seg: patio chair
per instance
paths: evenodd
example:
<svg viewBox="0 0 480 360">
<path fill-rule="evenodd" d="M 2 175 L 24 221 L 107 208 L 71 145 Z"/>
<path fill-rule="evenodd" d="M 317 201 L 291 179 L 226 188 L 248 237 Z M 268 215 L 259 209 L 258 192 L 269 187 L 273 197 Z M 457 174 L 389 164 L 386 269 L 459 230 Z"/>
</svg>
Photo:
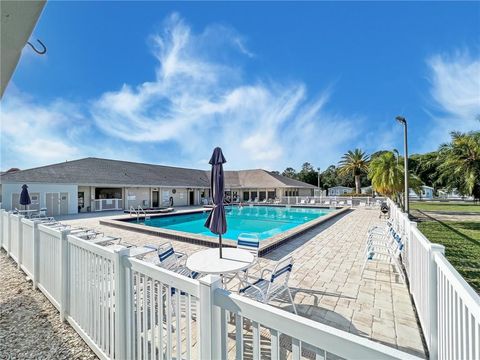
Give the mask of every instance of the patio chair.
<svg viewBox="0 0 480 360">
<path fill-rule="evenodd" d="M 289 256 L 278 261 L 273 269 L 266 269 L 262 270 L 260 278 L 252 283 L 244 282 L 245 287 L 240 289 L 239 293 L 245 296 L 266 304 L 272 300 L 279 297 L 283 293 L 287 292 L 295 314 L 298 314 L 295 305 L 288 283 L 293 265 L 293 258 Z M 265 277 L 270 272 L 270 276 L 267 278 Z"/>
<path fill-rule="evenodd" d="M 259 266 L 259 249 L 260 241 L 258 235 L 253 233 L 241 233 L 237 239 L 237 248 L 249 251 L 254 257 L 254 261 L 250 267 L 238 273 L 234 274 L 227 274 L 223 275 L 223 283 L 224 287 L 233 280 L 237 277 L 240 281 L 239 285 L 238 290 L 240 290 L 244 282 L 248 281 L 248 271 L 255 266 Z"/>
<path fill-rule="evenodd" d="M 300 204 L 306 204 L 306 200 L 305 199 L 301 199 L 300 202 Z"/>
<path fill-rule="evenodd" d="M 175 251 L 171 242 L 167 242 L 156 247 L 155 245 L 145 245 L 145 247 L 153 248 L 157 250 L 158 257 L 144 259 L 145 261 L 150 262 L 158 266 L 176 273 L 189 277 L 193 278 L 197 278 L 200 274 L 191 271 L 187 268 L 185 264 L 187 255 L 183 253 Z"/>
<path fill-rule="evenodd" d="M 311 204 L 309 205 L 315 205 L 315 200 L 313 199 L 311 199 L 309 203 Z"/>
</svg>

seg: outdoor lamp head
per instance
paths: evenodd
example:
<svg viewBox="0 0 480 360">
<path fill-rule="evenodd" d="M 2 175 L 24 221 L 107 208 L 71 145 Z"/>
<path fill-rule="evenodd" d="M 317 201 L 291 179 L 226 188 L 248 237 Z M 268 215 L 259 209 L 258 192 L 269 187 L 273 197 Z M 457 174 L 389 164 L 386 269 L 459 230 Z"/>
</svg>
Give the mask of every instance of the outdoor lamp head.
<svg viewBox="0 0 480 360">
<path fill-rule="evenodd" d="M 405 124 L 406 122 L 406 121 L 405 117 L 399 116 L 398 115 L 395 119 L 400 123 Z"/>
</svg>

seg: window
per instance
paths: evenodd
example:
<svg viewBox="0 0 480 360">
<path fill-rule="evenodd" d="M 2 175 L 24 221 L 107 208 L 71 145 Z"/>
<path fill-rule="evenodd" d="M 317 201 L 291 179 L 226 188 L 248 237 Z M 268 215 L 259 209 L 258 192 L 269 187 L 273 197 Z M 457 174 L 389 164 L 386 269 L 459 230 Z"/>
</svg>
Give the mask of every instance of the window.
<svg viewBox="0 0 480 360">
<path fill-rule="evenodd" d="M 95 198 L 98 199 L 116 199 L 114 198 L 121 199 L 122 197 L 122 189 L 120 188 L 96 188 L 95 191 Z"/>
<path fill-rule="evenodd" d="M 276 192 L 274 191 L 268 191 L 268 193 L 267 198 L 270 199 L 275 199 L 276 195 Z"/>
<path fill-rule="evenodd" d="M 266 199 L 266 191 L 260 191 L 259 194 L 259 200 L 262 201 Z"/>
<path fill-rule="evenodd" d="M 243 194 L 243 199 L 244 201 L 248 201 L 250 198 L 250 193 L 248 191 L 244 191 Z"/>
</svg>

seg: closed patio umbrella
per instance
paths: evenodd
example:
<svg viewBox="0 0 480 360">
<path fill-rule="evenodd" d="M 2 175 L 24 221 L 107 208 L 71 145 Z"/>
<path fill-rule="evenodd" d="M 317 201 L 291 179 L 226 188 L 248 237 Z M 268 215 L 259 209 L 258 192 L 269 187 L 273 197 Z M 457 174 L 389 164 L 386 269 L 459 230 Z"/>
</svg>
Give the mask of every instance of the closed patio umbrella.
<svg viewBox="0 0 480 360">
<path fill-rule="evenodd" d="M 24 205 L 24 209 L 26 210 L 26 206 L 31 204 L 31 200 L 28 191 L 28 187 L 25 183 L 22 187 L 22 191 L 20 197 L 20 201 L 18 202 L 22 205 Z"/>
<path fill-rule="evenodd" d="M 209 162 L 212 166 L 211 173 L 211 188 L 213 200 L 213 208 L 208 217 L 204 225 L 206 227 L 212 232 L 219 235 L 219 250 L 220 258 L 222 258 L 222 236 L 227 230 L 227 226 L 224 205 L 224 181 L 225 183 L 223 165 L 226 161 L 223 155 L 221 148 L 216 147 Z"/>
</svg>

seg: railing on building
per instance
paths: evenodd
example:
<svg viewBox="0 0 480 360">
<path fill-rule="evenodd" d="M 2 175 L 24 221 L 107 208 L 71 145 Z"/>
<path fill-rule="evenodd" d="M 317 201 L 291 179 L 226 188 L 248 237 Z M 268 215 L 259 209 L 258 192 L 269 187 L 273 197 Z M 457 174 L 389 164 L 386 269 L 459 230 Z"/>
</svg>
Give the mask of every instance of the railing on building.
<svg viewBox="0 0 480 360">
<path fill-rule="evenodd" d="M 105 211 L 122 210 L 123 208 L 123 199 L 113 198 L 115 199 L 96 199 L 92 200 L 91 205 L 92 203 L 92 211 Z"/>
<path fill-rule="evenodd" d="M 259 358 L 265 355 L 273 359 L 284 358 L 299 359 L 303 357 L 321 359 L 331 358 L 414 359 L 412 355 L 282 310 L 256 302 L 222 289 L 219 277 L 209 276 L 194 280 L 168 271 L 141 260 L 129 257 L 129 249 L 114 251 L 69 234 L 69 229 L 54 229 L 0 209 L 0 242 L 9 255 L 14 255 L 10 249 L 18 249 L 16 260 L 33 282 L 59 310 L 62 319 L 69 322 L 101 359 L 191 359 Z M 432 359 L 479 359 L 480 307 L 479 298 L 444 257 L 442 248 L 428 242 L 390 201 L 394 225 L 406 234 L 408 249 L 404 256 L 408 259 L 407 270 L 410 286 Z M 12 224 L 19 224 L 19 231 L 12 231 Z"/>
</svg>

